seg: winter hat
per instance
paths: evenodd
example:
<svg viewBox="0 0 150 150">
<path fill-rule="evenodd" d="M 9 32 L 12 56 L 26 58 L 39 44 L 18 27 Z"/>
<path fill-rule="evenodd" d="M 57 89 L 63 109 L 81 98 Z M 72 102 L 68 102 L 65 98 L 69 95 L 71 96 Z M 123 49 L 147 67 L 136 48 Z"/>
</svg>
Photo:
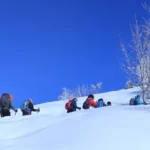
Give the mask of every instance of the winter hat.
<svg viewBox="0 0 150 150">
<path fill-rule="evenodd" d="M 103 101 L 103 99 L 101 98 L 99 99 L 97 100 L 99 101 Z"/>
<path fill-rule="evenodd" d="M 27 101 L 32 102 L 32 99 L 30 98 L 27 99 L 29 100 Z"/>
<path fill-rule="evenodd" d="M 13 95 L 11 94 L 9 94 L 10 99 L 13 99 Z"/>
<path fill-rule="evenodd" d="M 77 101 L 78 99 L 77 98 L 73 98 L 73 101 Z"/>
<path fill-rule="evenodd" d="M 94 99 L 94 95 L 90 94 L 89 93 L 88 98 L 90 98 Z"/>
</svg>

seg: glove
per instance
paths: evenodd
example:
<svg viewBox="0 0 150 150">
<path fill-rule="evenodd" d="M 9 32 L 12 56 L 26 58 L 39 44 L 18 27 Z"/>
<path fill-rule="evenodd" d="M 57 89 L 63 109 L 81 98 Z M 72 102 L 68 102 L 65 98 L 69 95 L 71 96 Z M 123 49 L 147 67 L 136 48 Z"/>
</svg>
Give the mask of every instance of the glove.
<svg viewBox="0 0 150 150">
<path fill-rule="evenodd" d="M 16 108 L 15 112 L 17 113 L 18 111 Z"/>
<path fill-rule="evenodd" d="M 79 107 L 79 110 L 81 110 L 81 107 Z"/>
</svg>

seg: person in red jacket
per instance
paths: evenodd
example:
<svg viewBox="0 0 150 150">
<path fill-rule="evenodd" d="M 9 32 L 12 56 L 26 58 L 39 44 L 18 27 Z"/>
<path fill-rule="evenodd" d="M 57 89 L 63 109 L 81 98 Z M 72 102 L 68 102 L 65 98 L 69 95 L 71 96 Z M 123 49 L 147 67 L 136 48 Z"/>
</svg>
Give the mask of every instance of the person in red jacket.
<svg viewBox="0 0 150 150">
<path fill-rule="evenodd" d="M 91 106 L 92 107 L 96 107 L 97 106 L 97 102 L 94 101 L 94 95 L 90 94 L 90 96 L 89 94 L 87 99 L 89 102 L 89 108 Z"/>
<path fill-rule="evenodd" d="M 94 95 L 90 94 L 89 96 L 88 94 L 88 97 L 84 103 L 83 104 L 83 109 L 90 109 L 88 108 L 92 107 L 96 108 L 97 106 L 97 102 L 94 101 Z"/>
</svg>

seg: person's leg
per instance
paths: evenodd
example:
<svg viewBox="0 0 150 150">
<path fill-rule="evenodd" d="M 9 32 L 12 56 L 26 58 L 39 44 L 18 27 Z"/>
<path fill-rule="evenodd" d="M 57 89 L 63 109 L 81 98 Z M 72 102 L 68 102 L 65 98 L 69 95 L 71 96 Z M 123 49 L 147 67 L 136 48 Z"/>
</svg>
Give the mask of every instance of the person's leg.
<svg viewBox="0 0 150 150">
<path fill-rule="evenodd" d="M 28 115 L 30 114 L 26 111 L 24 110 L 23 110 L 22 109 L 23 116 Z"/>
<path fill-rule="evenodd" d="M 75 110 L 71 108 L 66 112 L 68 113 L 76 111 L 77 110 Z"/>
<path fill-rule="evenodd" d="M 11 111 L 7 110 L 7 116 L 11 116 L 10 112 Z"/>
<path fill-rule="evenodd" d="M 2 108 L 1 111 L 1 117 L 4 117 L 4 112 Z"/>
<path fill-rule="evenodd" d="M 90 108 L 88 107 L 86 108 L 84 109 L 86 110 Z"/>
<path fill-rule="evenodd" d="M 70 108 L 68 111 L 67 109 L 67 113 L 68 113 L 72 112 Z"/>
<path fill-rule="evenodd" d="M 1 113 L 1 117 L 10 116 L 10 111 L 7 109 L 2 109 Z"/>
</svg>

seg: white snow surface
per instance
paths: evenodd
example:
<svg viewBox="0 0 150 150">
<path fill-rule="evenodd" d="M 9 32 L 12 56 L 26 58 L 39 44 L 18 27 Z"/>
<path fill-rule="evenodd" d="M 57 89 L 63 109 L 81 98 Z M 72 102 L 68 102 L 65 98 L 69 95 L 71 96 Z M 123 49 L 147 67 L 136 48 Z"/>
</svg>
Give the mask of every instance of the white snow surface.
<svg viewBox="0 0 150 150">
<path fill-rule="evenodd" d="M 150 150 L 150 143 L 149 145 L 150 138 L 150 105 L 131 106 L 127 105 L 130 98 L 136 96 L 140 92 L 139 88 L 133 88 L 133 89 L 114 91 L 95 95 L 95 101 L 99 98 L 103 98 L 105 102 L 110 101 L 112 102 L 112 106 L 99 108 L 92 108 L 88 110 L 82 110 L 67 114 L 64 108 L 66 101 L 60 101 L 41 104 L 34 107 L 41 107 L 41 113 L 34 113 L 29 116 L 22 116 L 20 110 L 15 116 L 13 110 L 10 117 L 0 118 L 0 150 L 67 150 Z M 86 97 L 83 97 L 78 99 L 78 104 L 81 108 Z"/>
</svg>

